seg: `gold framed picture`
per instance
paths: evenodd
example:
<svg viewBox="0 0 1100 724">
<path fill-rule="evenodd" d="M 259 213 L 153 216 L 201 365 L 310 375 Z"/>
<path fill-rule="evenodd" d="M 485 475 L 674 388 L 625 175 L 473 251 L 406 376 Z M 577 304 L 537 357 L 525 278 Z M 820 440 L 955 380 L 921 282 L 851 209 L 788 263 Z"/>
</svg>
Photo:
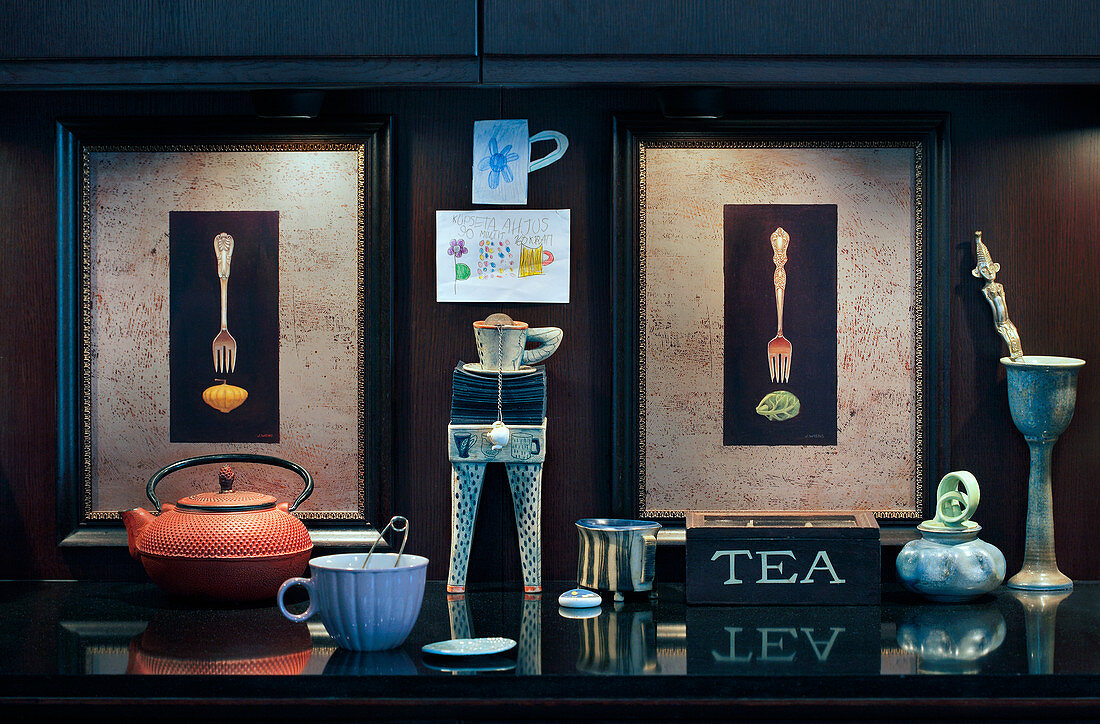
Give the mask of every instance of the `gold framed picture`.
<svg viewBox="0 0 1100 724">
<path fill-rule="evenodd" d="M 617 196 L 614 275 L 616 312 L 616 499 L 623 514 L 673 520 L 698 510 L 872 511 L 881 519 L 912 520 L 924 515 L 924 480 L 939 473 L 946 446 L 945 356 L 941 346 L 946 337 L 946 158 L 943 117 L 799 117 L 691 121 L 621 117 L 617 119 Z"/>
<path fill-rule="evenodd" d="M 388 123 L 384 118 L 342 122 L 308 130 L 282 123 L 216 119 L 82 119 L 59 122 L 59 420 L 59 503 L 63 545 L 117 544 L 125 538 L 117 512 L 145 504 L 145 483 L 155 471 L 177 460 L 207 453 L 261 453 L 295 461 L 313 474 L 315 492 L 296 511 L 312 527 L 315 541 L 373 540 L 369 524 L 386 494 L 389 440 L 389 192 Z M 272 467 L 240 466 L 237 485 L 294 501 L 301 481 Z M 217 488 L 212 470 L 199 467 L 167 477 L 157 494 L 166 501 Z"/>
</svg>

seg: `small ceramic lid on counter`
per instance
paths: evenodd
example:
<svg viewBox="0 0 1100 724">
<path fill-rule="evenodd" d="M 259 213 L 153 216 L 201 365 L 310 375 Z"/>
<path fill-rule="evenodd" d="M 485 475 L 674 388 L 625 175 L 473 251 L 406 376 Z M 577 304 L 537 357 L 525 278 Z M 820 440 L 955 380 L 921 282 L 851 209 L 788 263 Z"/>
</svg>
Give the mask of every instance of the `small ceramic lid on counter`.
<svg viewBox="0 0 1100 724">
<path fill-rule="evenodd" d="M 558 599 L 559 605 L 566 608 L 588 608 L 602 605 L 602 599 L 600 595 L 587 589 L 578 588 L 572 589 L 561 594 Z"/>
</svg>

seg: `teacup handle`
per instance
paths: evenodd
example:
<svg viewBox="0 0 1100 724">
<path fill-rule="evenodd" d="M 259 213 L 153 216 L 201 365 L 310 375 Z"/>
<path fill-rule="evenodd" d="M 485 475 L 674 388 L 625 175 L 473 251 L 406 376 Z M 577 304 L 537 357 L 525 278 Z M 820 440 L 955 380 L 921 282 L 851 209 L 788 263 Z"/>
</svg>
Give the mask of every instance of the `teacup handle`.
<svg viewBox="0 0 1100 724">
<path fill-rule="evenodd" d="M 299 577 L 295 577 L 284 582 L 281 586 L 276 596 L 276 601 L 279 609 L 286 618 L 294 622 L 303 622 L 310 618 L 316 610 L 314 585 L 311 579 Z M 301 614 L 293 614 L 286 607 L 284 600 L 285 593 L 295 585 L 299 585 L 303 587 L 307 590 L 309 597 L 309 604 L 306 610 Z"/>
<path fill-rule="evenodd" d="M 528 171 L 532 172 L 545 167 L 553 163 L 562 157 L 568 148 L 569 144 L 568 138 L 563 134 L 557 131 L 547 130 L 532 135 L 529 139 L 529 144 L 533 144 L 538 141 L 551 140 L 556 141 L 557 147 L 552 152 L 541 158 L 530 161 Z"/>
<path fill-rule="evenodd" d="M 542 328 L 529 328 L 527 336 L 527 342 L 534 342 L 539 345 L 531 349 L 524 349 L 521 365 L 534 364 L 545 360 L 555 352 L 563 337 L 563 330 L 555 327 L 546 327 Z"/>
</svg>

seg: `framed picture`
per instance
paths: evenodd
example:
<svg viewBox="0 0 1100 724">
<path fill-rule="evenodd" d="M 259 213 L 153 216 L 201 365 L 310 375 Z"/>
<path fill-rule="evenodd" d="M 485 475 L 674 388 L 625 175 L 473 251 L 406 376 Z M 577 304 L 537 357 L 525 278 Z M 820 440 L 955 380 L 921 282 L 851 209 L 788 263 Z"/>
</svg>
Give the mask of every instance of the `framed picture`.
<svg viewBox="0 0 1100 724">
<path fill-rule="evenodd" d="M 944 117 L 841 117 L 831 116 L 692 121 L 622 117 L 616 118 L 616 191 L 614 272 L 616 374 L 616 506 L 623 515 L 681 521 L 686 512 L 709 510 L 873 511 L 879 519 L 917 520 L 925 513 L 924 482 L 942 473 L 947 429 L 946 382 L 946 158 Z"/>
<path fill-rule="evenodd" d="M 318 544 L 360 543 L 377 538 L 370 524 L 388 502 L 390 363 L 390 197 L 388 120 L 370 119 L 323 123 L 222 119 L 105 119 L 62 120 L 58 125 L 59 211 L 58 290 L 59 308 L 59 508 L 62 545 L 106 545 L 126 543 L 118 512 L 146 504 L 145 484 L 153 473 L 176 460 L 208 453 L 264 453 L 297 462 L 314 476 L 315 492 L 296 510 Z M 277 468 L 240 465 L 236 487 L 294 501 L 302 480 Z M 164 502 L 216 488 L 216 470 L 202 465 L 167 476 L 156 493 Z"/>
</svg>

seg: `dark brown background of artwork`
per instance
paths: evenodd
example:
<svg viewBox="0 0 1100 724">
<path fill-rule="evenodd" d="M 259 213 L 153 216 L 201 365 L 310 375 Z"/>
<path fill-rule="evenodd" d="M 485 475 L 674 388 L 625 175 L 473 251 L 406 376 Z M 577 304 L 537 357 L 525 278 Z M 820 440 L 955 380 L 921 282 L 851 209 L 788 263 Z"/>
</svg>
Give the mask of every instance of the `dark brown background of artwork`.
<svg viewBox="0 0 1100 724">
<path fill-rule="evenodd" d="M 445 577 L 449 537 L 449 471 L 444 448 L 450 373 L 456 360 L 474 355 L 468 324 L 500 310 L 535 326 L 558 325 L 567 331 L 562 347 L 546 364 L 550 387 L 548 445 L 543 492 L 544 578 L 565 580 L 575 576 L 576 538 L 574 519 L 611 512 L 612 414 L 611 285 L 612 113 L 658 113 L 657 91 L 645 88 L 437 88 L 331 92 L 322 111 L 327 115 L 388 114 L 393 116 L 394 230 L 392 327 L 394 339 L 392 509 L 415 522 L 410 549 L 431 558 L 430 577 Z M 1059 564 L 1073 578 L 1100 578 L 1100 555 L 1094 541 L 1100 505 L 1094 482 L 1100 438 L 1100 337 L 1094 333 L 1100 313 L 1100 203 L 1100 118 L 1092 108 L 1096 88 L 1026 86 L 1013 88 L 909 89 L 730 89 L 735 109 L 765 113 L 950 112 L 950 337 L 941 341 L 950 350 L 950 467 L 974 471 L 984 487 L 978 518 L 984 538 L 1002 547 L 1012 569 L 1022 560 L 1028 449 L 1010 421 L 999 358 L 1003 351 L 972 269 L 972 231 L 983 228 L 1027 351 L 1078 356 L 1090 361 L 1081 373 L 1077 416 L 1054 450 L 1054 502 Z M 56 547 L 56 281 L 55 118 L 65 116 L 247 115 L 253 112 L 246 92 L 10 91 L 0 105 L 0 410 L 0 515 L 5 531 L 0 576 L 18 578 L 143 578 L 143 572 L 121 549 L 104 552 Z M 434 210 L 470 207 L 469 164 L 473 120 L 518 117 L 565 133 L 572 143 L 566 156 L 533 178 L 528 207 L 572 209 L 572 302 L 567 305 L 438 304 L 434 300 Z M 489 470 L 475 540 L 470 582 L 520 581 L 518 547 L 503 470 Z"/>
<path fill-rule="evenodd" d="M 726 204 L 723 209 L 724 253 L 724 344 L 723 445 L 837 445 L 837 432 L 837 206 L 833 204 Z M 775 269 L 770 237 L 777 228 L 784 228 L 790 240 L 786 255 L 783 326 L 784 336 L 792 344 L 788 380 L 771 381 L 767 348 L 776 333 Z M 754 411 L 768 393 L 780 390 L 794 394 L 801 404 L 798 415 L 785 421 L 769 420 Z"/>
<path fill-rule="evenodd" d="M 279 267 L 278 263 L 279 211 L 175 211 L 169 213 L 170 277 L 170 436 L 172 442 L 279 442 Z M 215 372 L 211 342 L 220 330 L 220 282 L 212 238 L 223 231 L 235 237 L 227 293 L 227 327 L 238 345 L 234 371 Z M 202 391 L 217 383 L 216 378 L 247 390 L 248 396 L 240 406 L 225 414 L 202 401 Z"/>
</svg>

